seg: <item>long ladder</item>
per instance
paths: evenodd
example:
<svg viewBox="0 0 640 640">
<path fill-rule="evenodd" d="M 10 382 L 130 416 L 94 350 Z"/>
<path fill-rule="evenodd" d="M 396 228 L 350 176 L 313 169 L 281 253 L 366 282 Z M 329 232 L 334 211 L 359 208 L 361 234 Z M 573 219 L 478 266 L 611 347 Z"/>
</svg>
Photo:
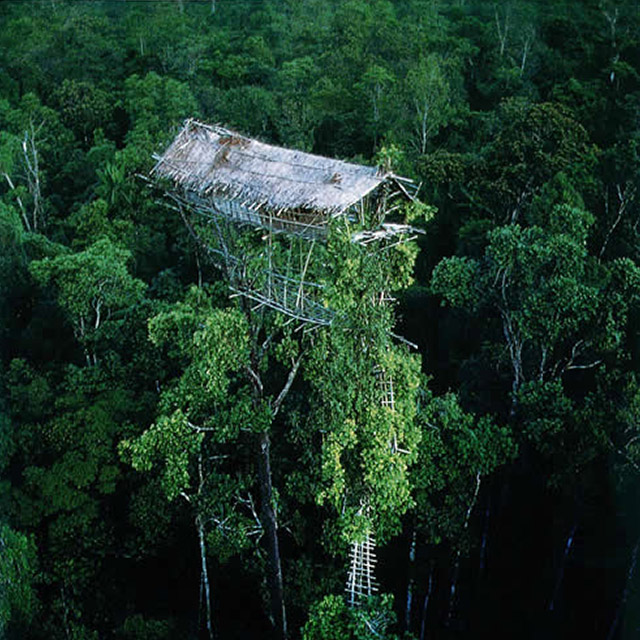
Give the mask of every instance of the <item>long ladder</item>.
<svg viewBox="0 0 640 640">
<path fill-rule="evenodd" d="M 353 542 L 351 550 L 351 563 L 346 588 L 348 605 L 357 607 L 378 591 L 377 584 L 375 580 L 374 573 L 376 563 L 375 552 L 375 542 L 370 532 L 362 542 Z"/>
</svg>

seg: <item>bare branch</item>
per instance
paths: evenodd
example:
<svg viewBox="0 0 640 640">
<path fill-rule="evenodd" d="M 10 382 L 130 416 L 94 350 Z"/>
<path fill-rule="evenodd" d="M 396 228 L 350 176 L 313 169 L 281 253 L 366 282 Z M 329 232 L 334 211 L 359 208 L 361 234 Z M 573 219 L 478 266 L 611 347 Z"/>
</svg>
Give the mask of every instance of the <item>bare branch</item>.
<svg viewBox="0 0 640 640">
<path fill-rule="evenodd" d="M 630 202 L 634 199 L 636 191 L 635 187 L 628 183 L 623 190 L 619 184 L 616 185 L 616 191 L 618 199 L 618 209 L 616 218 L 606 234 L 598 256 L 601 260 L 605 251 L 609 241 L 613 233 L 622 219 L 624 214 L 626 211 Z M 606 207 L 608 211 L 608 194 L 605 195 Z"/>
<path fill-rule="evenodd" d="M 28 217 L 26 211 L 25 207 L 20 196 L 16 194 L 16 199 L 19 206 L 24 224 L 27 231 L 32 231 L 31 225 Z M 15 186 L 11 178 L 8 173 L 4 172 L 3 174 L 11 190 L 15 190 Z"/>
<path fill-rule="evenodd" d="M 268 348 L 275 337 L 276 333 L 274 332 L 270 332 L 260 346 L 258 352 L 258 359 L 261 360 L 264 356 Z M 285 326 L 289 323 L 294 318 L 290 318 L 286 321 Z"/>
<path fill-rule="evenodd" d="M 602 363 L 602 360 L 597 360 L 588 364 L 582 365 L 569 365 L 565 367 L 565 371 L 571 370 L 584 369 L 588 369 L 593 368 Z"/>
<path fill-rule="evenodd" d="M 250 492 L 247 493 L 247 498 L 242 498 L 239 494 L 237 497 L 238 502 L 246 506 L 249 510 L 253 518 L 256 523 L 256 528 L 257 532 L 262 533 L 264 529 L 261 521 L 256 511 L 254 502 L 252 496 Z"/>
<path fill-rule="evenodd" d="M 541 355 L 539 369 L 539 381 L 542 382 L 544 378 L 544 376 L 548 351 L 548 347 L 545 345 L 541 345 Z"/>
<path fill-rule="evenodd" d="M 254 370 L 251 366 L 247 366 L 246 369 L 247 372 L 252 379 L 256 387 L 260 394 L 262 394 L 264 390 L 263 384 L 258 374 Z"/>
<path fill-rule="evenodd" d="M 582 353 L 584 346 L 587 346 L 584 341 L 585 340 L 580 339 L 573 345 L 569 359 L 562 369 L 565 372 L 571 370 L 594 368 L 602 362 L 601 358 L 586 364 L 579 365 L 574 363 L 577 357 Z"/>
<path fill-rule="evenodd" d="M 218 431 L 216 428 L 204 427 L 199 426 L 189 421 L 187 421 L 187 425 L 192 429 L 197 432 L 211 432 Z"/>
<path fill-rule="evenodd" d="M 496 4 L 494 7 L 494 14 L 497 34 L 500 45 L 500 54 L 501 58 L 504 55 L 509 27 L 509 9 L 507 8 L 505 12 L 504 23 L 502 26 L 498 15 L 498 8 Z"/>
<path fill-rule="evenodd" d="M 303 357 L 302 352 L 290 371 L 286 382 L 272 406 L 274 418 L 276 416 L 294 381 Z"/>
<path fill-rule="evenodd" d="M 41 190 L 38 154 L 36 143 L 36 137 L 43 124 L 42 122 L 36 129 L 31 121 L 29 129 L 24 132 L 24 136 L 22 144 L 23 155 L 23 159 L 27 172 L 27 179 L 29 191 L 33 199 L 32 226 L 32 231 L 37 231 L 38 227 L 38 222 L 41 217 L 42 208 L 41 201 Z"/>
</svg>

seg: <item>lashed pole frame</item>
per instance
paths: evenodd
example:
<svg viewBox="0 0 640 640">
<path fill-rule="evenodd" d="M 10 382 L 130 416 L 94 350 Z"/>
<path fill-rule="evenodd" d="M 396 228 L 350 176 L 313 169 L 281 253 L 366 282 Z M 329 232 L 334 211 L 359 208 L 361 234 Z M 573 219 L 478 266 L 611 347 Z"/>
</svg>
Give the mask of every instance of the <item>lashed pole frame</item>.
<svg viewBox="0 0 640 640">
<path fill-rule="evenodd" d="M 299 237 L 299 234 L 273 228 L 268 222 L 274 218 L 265 214 L 263 218 L 267 223 L 262 228 L 270 233 L 267 239 L 267 257 L 269 264 L 264 275 L 266 285 L 257 289 L 238 272 L 238 266 L 242 264 L 242 257 L 237 255 L 226 231 L 236 226 L 244 225 L 256 227 L 256 223 L 229 216 L 227 212 L 219 209 L 212 199 L 208 203 L 202 198 L 195 199 L 169 190 L 166 194 L 172 203 L 172 207 L 181 214 L 195 239 L 211 253 L 218 257 L 216 263 L 221 266 L 227 275 L 232 295 L 240 295 L 255 303 L 255 309 L 263 306 L 273 309 L 295 320 L 315 326 L 329 326 L 335 317 L 335 312 L 320 302 L 323 285 L 305 280 L 310 263 L 315 238 L 311 238 L 311 244 L 303 259 L 299 278 L 278 272 L 271 263 L 272 249 L 272 233 L 282 233 Z M 194 225 L 187 220 L 186 212 L 197 214 L 213 225 L 217 241 L 215 245 L 206 242 L 197 232 Z"/>
</svg>

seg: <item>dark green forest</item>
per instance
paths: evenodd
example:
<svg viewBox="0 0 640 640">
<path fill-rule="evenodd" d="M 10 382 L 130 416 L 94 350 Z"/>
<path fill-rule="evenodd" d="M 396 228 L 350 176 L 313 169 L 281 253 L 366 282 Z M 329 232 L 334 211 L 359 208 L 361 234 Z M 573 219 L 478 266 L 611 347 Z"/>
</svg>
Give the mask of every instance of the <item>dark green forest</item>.
<svg viewBox="0 0 640 640">
<path fill-rule="evenodd" d="M 0 4 L 0 638 L 34 640 L 289 638 L 311 640 L 518 638 L 625 640 L 640 637 L 640 205 L 640 12 L 637 3 L 587 0 L 481 2 L 477 0 L 6 0 Z M 145 179 L 187 117 L 222 125 L 264 142 L 362 164 L 384 166 L 420 185 L 419 201 L 405 213 L 421 231 L 416 241 L 371 261 L 339 234 L 322 249 L 326 295 L 358 325 L 357 336 L 336 326 L 301 332 L 268 310 L 244 306 L 183 221 Z M 376 534 L 379 594 L 360 607 L 348 607 L 345 597 L 350 542 L 368 528 Z M 393 416 L 376 407 L 376 386 L 367 385 L 374 354 L 394 376 L 397 410 Z M 391 313 L 368 302 L 378 290 L 393 291 Z M 389 434 L 402 439 L 405 455 L 389 456 Z M 259 263 L 260 237 L 242 240 Z M 365 493 L 374 509 L 357 510 Z M 264 492 L 267 451 L 269 492 Z"/>
</svg>

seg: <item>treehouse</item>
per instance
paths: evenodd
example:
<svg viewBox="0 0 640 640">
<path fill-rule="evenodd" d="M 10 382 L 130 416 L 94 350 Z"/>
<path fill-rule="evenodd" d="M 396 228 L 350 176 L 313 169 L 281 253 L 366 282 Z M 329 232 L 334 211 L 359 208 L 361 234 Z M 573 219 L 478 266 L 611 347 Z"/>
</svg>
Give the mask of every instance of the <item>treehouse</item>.
<svg viewBox="0 0 640 640">
<path fill-rule="evenodd" d="M 163 155 L 158 157 L 152 175 L 184 219 L 195 238 L 216 256 L 232 291 L 255 304 L 254 309 L 264 306 L 297 320 L 303 325 L 330 326 L 336 314 L 325 301 L 322 282 L 309 281 L 308 273 L 312 271 L 317 276 L 321 271 L 313 260 L 314 246 L 326 240 L 332 220 L 342 217 L 354 223 L 350 241 L 364 247 L 385 248 L 411 239 L 417 230 L 405 224 L 384 221 L 387 215 L 414 198 L 416 187 L 413 182 L 378 168 L 354 164 L 266 144 L 218 126 L 212 126 L 189 120 Z M 346 590 L 350 606 L 359 606 L 377 591 L 374 575 L 375 545 L 372 533 L 368 532 L 364 538 L 353 542 Z M 261 228 L 259 250 L 263 265 L 257 273 L 247 258 L 247 246 L 239 230 L 248 227 Z M 379 366 L 372 374 L 372 382 L 379 387 L 382 407 L 395 412 L 393 381 Z M 388 444 L 393 454 L 409 452 L 399 447 L 395 434 Z M 374 304 L 385 304 L 388 298 L 383 291 L 375 294 Z M 363 503 L 361 511 L 369 507 Z"/>
<path fill-rule="evenodd" d="M 364 245 L 406 241 L 415 230 L 407 225 L 384 222 L 384 217 L 412 199 L 417 187 L 412 181 L 374 167 L 364 166 L 270 145 L 241 135 L 225 128 L 188 120 L 163 155 L 157 156 L 152 175 L 156 183 L 165 187 L 165 193 L 184 218 L 193 234 L 211 252 L 217 254 L 233 292 L 254 302 L 257 307 L 267 306 L 301 322 L 319 326 L 331 324 L 336 313 L 325 304 L 322 283 L 308 281 L 307 275 L 315 242 L 325 241 L 332 218 L 345 217 L 359 229 L 351 235 L 354 242 Z M 244 226 L 266 230 L 265 254 L 269 261 L 261 275 L 248 277 L 243 255 L 233 231 Z M 288 246 L 289 258 L 285 267 L 271 263 L 272 234 L 284 234 L 291 239 Z M 207 237 L 216 236 L 215 244 L 205 239 L 202 221 L 214 230 Z"/>
<path fill-rule="evenodd" d="M 333 217 L 346 216 L 365 225 L 365 212 L 373 227 L 381 226 L 386 215 L 398 206 L 402 200 L 412 199 L 415 185 L 411 181 L 374 167 L 364 166 L 262 143 L 224 128 L 189 120 L 163 155 L 158 158 L 153 173 L 154 177 L 168 179 L 172 185 L 173 196 L 201 214 L 221 217 L 234 223 L 254 226 L 315 239 L 326 237 L 328 224 Z"/>
</svg>

